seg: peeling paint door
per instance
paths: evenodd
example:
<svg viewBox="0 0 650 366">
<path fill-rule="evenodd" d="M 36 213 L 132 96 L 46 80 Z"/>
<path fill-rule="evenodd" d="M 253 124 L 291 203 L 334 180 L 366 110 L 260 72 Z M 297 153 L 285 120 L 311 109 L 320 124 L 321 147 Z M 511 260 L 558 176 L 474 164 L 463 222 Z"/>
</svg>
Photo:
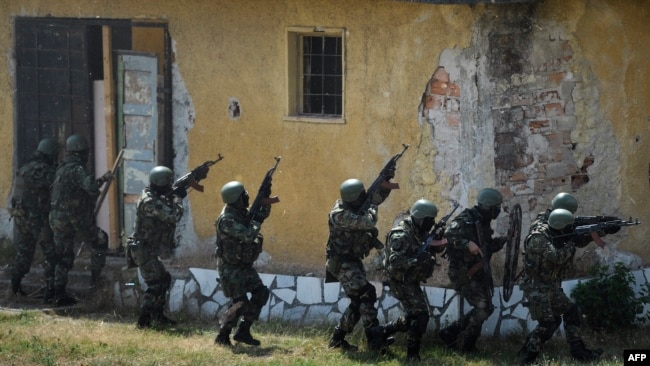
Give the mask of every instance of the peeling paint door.
<svg viewBox="0 0 650 366">
<path fill-rule="evenodd" d="M 156 56 L 151 54 L 119 51 L 118 56 L 118 117 L 120 121 L 122 146 L 124 150 L 121 179 L 121 188 L 123 203 L 123 230 L 126 235 L 131 235 L 134 229 L 135 217 L 135 206 L 142 191 L 148 184 L 148 178 L 150 170 L 157 165 L 156 146 L 158 114 L 157 107 L 157 68 L 158 60 Z"/>
</svg>

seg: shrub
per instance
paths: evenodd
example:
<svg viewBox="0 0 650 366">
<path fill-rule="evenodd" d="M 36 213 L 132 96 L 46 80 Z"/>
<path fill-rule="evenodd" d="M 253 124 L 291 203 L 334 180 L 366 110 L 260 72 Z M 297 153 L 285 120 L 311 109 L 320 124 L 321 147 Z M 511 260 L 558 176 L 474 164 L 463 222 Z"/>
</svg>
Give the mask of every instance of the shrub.
<svg viewBox="0 0 650 366">
<path fill-rule="evenodd" d="M 607 330 L 624 329 L 633 325 L 637 322 L 644 322 L 650 320 L 650 313 L 643 315 L 644 307 L 650 300 L 650 287 L 647 283 L 642 285 L 638 297 L 634 291 L 634 278 L 630 271 L 621 263 L 616 263 L 612 271 L 607 265 L 595 265 L 590 272 L 592 278 L 585 282 L 579 283 L 572 292 L 571 296 L 582 309 L 586 324 L 594 330 Z"/>
</svg>

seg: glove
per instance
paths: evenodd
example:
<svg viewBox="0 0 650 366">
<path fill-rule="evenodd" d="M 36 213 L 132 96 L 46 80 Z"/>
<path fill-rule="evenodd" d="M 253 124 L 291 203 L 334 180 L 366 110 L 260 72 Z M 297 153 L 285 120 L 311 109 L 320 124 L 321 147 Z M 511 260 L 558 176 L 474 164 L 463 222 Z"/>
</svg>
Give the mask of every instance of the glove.
<svg viewBox="0 0 650 366">
<path fill-rule="evenodd" d="M 206 178 L 209 170 L 209 168 L 199 169 L 195 174 L 195 180 L 198 181 Z"/>
<path fill-rule="evenodd" d="M 180 198 L 185 198 L 187 195 L 187 189 L 182 187 L 176 188 L 173 192 L 174 195 Z"/>
<path fill-rule="evenodd" d="M 418 264 L 423 263 L 431 259 L 431 257 L 430 253 L 426 250 L 416 256 L 416 260 Z"/>
<path fill-rule="evenodd" d="M 395 176 L 395 167 L 388 167 L 384 172 L 384 176 L 386 181 L 388 181 L 394 178 Z"/>
<path fill-rule="evenodd" d="M 98 185 L 102 185 L 103 183 L 107 182 L 113 178 L 113 174 L 109 171 L 100 177 L 96 179 L 96 181 Z"/>
</svg>

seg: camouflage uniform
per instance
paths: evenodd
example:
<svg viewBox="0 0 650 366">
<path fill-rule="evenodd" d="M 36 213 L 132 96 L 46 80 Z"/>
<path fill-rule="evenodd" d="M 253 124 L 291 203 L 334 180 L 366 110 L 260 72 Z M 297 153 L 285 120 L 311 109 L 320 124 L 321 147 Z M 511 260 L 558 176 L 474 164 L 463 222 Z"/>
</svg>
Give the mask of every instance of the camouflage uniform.
<svg viewBox="0 0 650 366">
<path fill-rule="evenodd" d="M 173 198 L 156 194 L 148 187 L 143 190 L 136 205 L 136 219 L 133 237 L 136 247 L 133 255 L 135 263 L 139 268 L 147 287 L 143 300 L 138 327 L 146 327 L 150 325 L 152 320 L 163 322 L 170 322 L 163 314 L 166 294 L 171 284 L 171 276 L 159 259 L 162 247 L 173 241 L 177 222 L 181 219 L 184 211 L 183 207 L 179 201 Z"/>
<path fill-rule="evenodd" d="M 263 283 L 253 264 L 262 251 L 263 237 L 260 233 L 261 223 L 254 219 L 248 223 L 249 209 L 227 204 L 223 209 L 215 223 L 216 231 L 216 253 L 220 284 L 226 296 L 232 299 L 231 307 L 235 309 L 231 316 L 222 319 L 221 329 L 217 341 L 221 338 L 226 345 L 225 340 L 241 318 L 237 332 L 233 339 L 253 345 L 259 345 L 259 341 L 253 339 L 250 333 L 250 328 L 253 322 L 259 319 L 262 308 L 267 302 L 270 294 L 269 290 Z M 261 217 L 265 218 L 270 215 L 271 205 L 261 205 Z M 251 299 L 247 298 L 247 293 L 251 293 Z"/>
<path fill-rule="evenodd" d="M 463 210 L 447 227 L 444 234 L 447 240 L 447 254 L 449 258 L 448 275 L 454 287 L 473 308 L 459 320 L 441 331 L 441 335 L 449 346 L 455 347 L 458 339 L 460 351 L 469 352 L 474 351 L 476 341 L 481 333 L 482 325 L 494 311 L 491 295 L 493 289 L 489 287 L 490 282 L 482 268 L 482 256 L 469 254 L 468 246 L 470 241 L 481 247 L 488 246 L 490 254 L 500 250 L 505 243 L 505 238 L 492 238 L 493 231 L 490 225 L 491 219 L 485 218 L 476 206 Z M 477 230 L 480 230 L 480 240 L 478 234 Z"/>
<path fill-rule="evenodd" d="M 571 346 L 572 354 L 575 358 L 593 357 L 592 351 L 585 349 L 580 333 L 581 314 L 578 306 L 568 298 L 561 288 L 561 284 L 565 271 L 571 267 L 576 248 L 571 236 L 553 239 L 553 231 L 543 217 L 532 225 L 529 233 L 525 240 L 524 275 L 520 286 L 528 302 L 529 311 L 532 319 L 538 322 L 537 327 L 530 333 L 522 350 L 526 352 L 528 361 L 533 361 L 541 350 L 544 343 L 550 339 L 563 321 L 567 340 Z"/>
<path fill-rule="evenodd" d="M 420 255 L 424 260 L 418 259 L 418 252 L 426 238 L 420 236 L 410 216 L 387 234 L 384 264 L 387 272 L 390 289 L 393 296 L 401 302 L 405 315 L 390 323 L 386 327 L 388 333 L 401 332 L 407 332 L 407 348 L 414 356 L 419 350 L 422 336 L 426 331 L 429 319 L 429 306 L 420 283 L 427 280 L 434 273 L 435 259 L 427 249 Z"/>
<path fill-rule="evenodd" d="M 48 220 L 50 205 L 50 187 L 54 180 L 56 169 L 56 163 L 54 158 L 36 151 L 31 160 L 19 169 L 16 174 L 16 182 L 11 211 L 15 224 L 18 233 L 16 243 L 17 252 L 11 274 L 12 278 L 12 288 L 15 293 L 23 293 L 20 283 L 23 277 L 29 272 L 33 259 L 37 243 L 41 247 L 46 260 L 45 277 L 48 290 L 46 294 L 46 299 L 52 296 L 54 278 L 55 250 L 52 233 Z"/>
<path fill-rule="evenodd" d="M 381 189 L 372 199 L 373 204 L 369 208 L 367 213 L 357 213 L 349 204 L 341 199 L 337 200 L 329 215 L 329 237 L 326 250 L 326 268 L 329 273 L 337 278 L 351 302 L 344 312 L 335 330 L 333 338 L 343 340 L 345 334 L 352 332 L 356 324 L 361 320 L 367 336 L 370 348 L 377 349 L 382 346 L 377 336 L 372 335 L 379 332 L 384 333 L 383 327 L 380 327 L 377 317 L 378 312 L 374 305 L 377 299 L 375 287 L 368 281 L 362 259 L 369 255 L 371 249 L 383 249 L 383 244 L 378 240 L 377 219 L 377 206 L 385 200 L 391 191 Z"/>
<path fill-rule="evenodd" d="M 68 280 L 68 272 L 73 266 L 75 257 L 74 248 L 75 236 L 79 240 L 89 245 L 91 252 L 91 285 L 95 284 L 105 264 L 108 245 L 108 235 L 95 224 L 94 210 L 99 193 L 99 183 L 87 172 L 86 165 L 87 158 L 83 154 L 69 153 L 57 169 L 51 195 L 51 207 L 49 215 L 50 225 L 53 231 L 56 251 L 56 260 L 54 286 L 56 296 L 65 296 L 65 290 Z"/>
</svg>

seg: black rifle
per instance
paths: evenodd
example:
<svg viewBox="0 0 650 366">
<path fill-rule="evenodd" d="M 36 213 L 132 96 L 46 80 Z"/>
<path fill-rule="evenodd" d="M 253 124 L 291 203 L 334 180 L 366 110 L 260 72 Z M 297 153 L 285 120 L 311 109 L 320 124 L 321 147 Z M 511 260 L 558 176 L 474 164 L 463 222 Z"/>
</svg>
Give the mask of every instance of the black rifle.
<svg viewBox="0 0 650 366">
<path fill-rule="evenodd" d="M 581 226 L 600 223 L 609 221 L 622 220 L 618 217 L 614 216 L 609 216 L 600 215 L 596 216 L 576 216 L 574 221 L 574 225 L 577 226 Z"/>
<path fill-rule="evenodd" d="M 268 170 L 261 184 L 257 195 L 250 208 L 247 220 L 249 224 L 261 210 L 263 205 L 270 205 L 279 202 L 278 196 L 270 197 L 271 186 L 272 182 L 272 177 L 282 157 L 273 157 L 276 161 L 274 166 Z"/>
<path fill-rule="evenodd" d="M 442 239 L 446 225 L 448 221 L 459 206 L 459 204 L 455 203 L 451 212 L 443 217 L 438 223 L 436 223 L 425 240 L 418 250 L 417 255 L 416 253 L 416 258 L 426 250 L 430 247 L 433 240 L 438 240 Z"/>
<path fill-rule="evenodd" d="M 200 185 L 199 181 L 207 177 L 208 172 L 211 166 L 223 159 L 223 157 L 219 154 L 217 160 L 209 160 L 205 162 L 199 166 L 188 173 L 184 175 L 175 181 L 172 186 L 172 190 L 171 194 L 175 195 L 179 195 L 180 192 L 185 191 L 190 187 L 202 192 L 204 191 L 204 186 Z"/>
<path fill-rule="evenodd" d="M 358 212 L 366 212 L 370 207 L 372 203 L 372 199 L 374 195 L 379 189 L 381 187 L 392 190 L 395 189 L 399 189 L 399 184 L 397 183 L 389 182 L 387 178 L 388 174 L 387 172 L 391 170 L 393 171 L 395 170 L 397 161 L 410 146 L 407 144 L 403 144 L 404 148 L 402 152 L 395 155 L 388 161 L 372 184 L 367 191 L 367 197 L 365 201 L 360 208 Z"/>
<path fill-rule="evenodd" d="M 552 238 L 558 238 L 577 235 L 582 235 L 589 234 L 595 232 L 604 231 L 608 229 L 618 228 L 622 227 L 627 226 L 639 225 L 640 223 L 637 218 L 634 222 L 631 217 L 628 221 L 619 219 L 606 221 L 594 224 L 591 224 L 576 226 L 571 233 L 564 234 L 555 236 Z"/>
</svg>

